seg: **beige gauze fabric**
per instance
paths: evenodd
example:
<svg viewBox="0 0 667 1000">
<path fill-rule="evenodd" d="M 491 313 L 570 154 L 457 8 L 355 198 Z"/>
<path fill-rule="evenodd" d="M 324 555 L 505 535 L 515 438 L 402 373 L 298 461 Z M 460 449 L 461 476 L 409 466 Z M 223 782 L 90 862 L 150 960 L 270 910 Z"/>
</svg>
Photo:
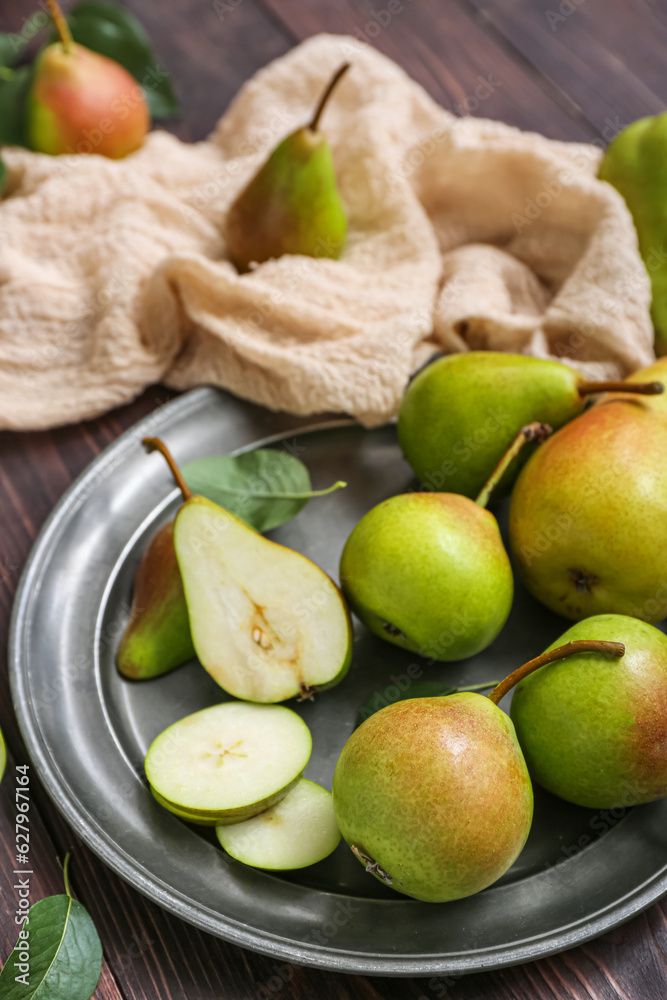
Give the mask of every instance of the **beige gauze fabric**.
<svg viewBox="0 0 667 1000">
<path fill-rule="evenodd" d="M 119 162 L 92 156 L 49 157 L 14 148 L 2 151 L 10 173 L 0 208 L 0 427 L 43 428 L 92 416 L 131 399 L 155 380 L 181 389 L 209 382 L 271 408 L 299 413 L 346 412 L 373 426 L 395 415 L 410 374 L 437 350 L 495 349 L 562 358 L 592 377 L 619 377 L 652 361 L 649 289 L 630 216 L 617 192 L 594 178 L 600 153 L 594 146 L 561 143 L 486 120 L 456 118 L 435 104 L 401 69 L 369 47 L 345 36 L 316 36 L 261 71 L 244 86 L 208 141 L 188 145 L 163 132 L 152 132 L 140 151 Z M 241 277 L 226 259 L 222 229 L 228 207 L 278 141 L 308 120 L 319 93 L 334 70 L 347 58 L 353 64 L 326 110 L 321 126 L 332 146 L 340 189 L 349 217 L 349 236 L 341 261 L 285 255 Z"/>
</svg>

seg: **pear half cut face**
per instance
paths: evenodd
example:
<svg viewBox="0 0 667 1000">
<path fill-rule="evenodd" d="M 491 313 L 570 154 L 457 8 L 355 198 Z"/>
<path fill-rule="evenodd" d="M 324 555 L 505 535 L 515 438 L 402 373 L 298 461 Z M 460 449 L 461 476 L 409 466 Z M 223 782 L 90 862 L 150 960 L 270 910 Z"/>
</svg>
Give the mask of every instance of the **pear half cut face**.
<svg viewBox="0 0 667 1000">
<path fill-rule="evenodd" d="M 174 540 L 188 607 L 193 643 L 202 665 L 227 692 L 247 701 L 276 702 L 299 695 L 306 697 L 314 691 L 338 682 L 348 669 L 351 653 L 351 625 L 347 609 L 338 587 L 319 567 L 297 552 L 267 540 L 230 513 L 202 497 L 192 497 L 177 514 Z"/>
</svg>

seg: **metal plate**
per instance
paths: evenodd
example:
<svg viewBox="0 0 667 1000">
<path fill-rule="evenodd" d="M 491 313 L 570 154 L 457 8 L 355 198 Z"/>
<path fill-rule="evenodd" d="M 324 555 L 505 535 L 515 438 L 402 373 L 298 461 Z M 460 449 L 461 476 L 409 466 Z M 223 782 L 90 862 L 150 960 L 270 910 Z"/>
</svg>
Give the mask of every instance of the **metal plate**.
<svg viewBox="0 0 667 1000">
<path fill-rule="evenodd" d="M 12 693 L 23 734 L 41 779 L 75 831 L 112 869 L 153 900 L 194 925 L 237 944 L 295 962 L 357 973 L 422 976 L 496 968 L 561 950 L 607 930 L 649 905 L 667 890 L 667 801 L 628 810 L 597 812 L 571 806 L 537 789 L 534 826 L 523 854 L 502 880 L 477 896 L 450 904 L 425 904 L 399 896 L 364 873 L 344 844 L 326 862 L 283 876 L 246 868 L 221 853 L 211 836 L 184 824 L 155 804 L 143 781 L 143 757 L 152 738 L 172 721 L 226 697 L 196 662 L 152 682 L 132 683 L 121 679 L 114 666 L 115 650 L 126 621 L 134 571 L 149 535 L 176 511 L 178 499 L 162 459 L 144 454 L 140 441 L 147 434 L 164 436 L 179 462 L 268 444 L 288 448 L 307 463 L 316 488 L 344 478 L 349 488 L 309 504 L 296 518 L 271 536 L 309 556 L 335 577 L 343 543 L 354 524 L 376 502 L 415 486 L 391 426 L 368 432 L 345 421 L 317 425 L 265 411 L 205 388 L 171 402 L 112 444 L 69 489 L 44 527 L 25 570 L 16 601 L 10 643 Z M 375 693 L 380 705 L 393 688 L 410 684 L 408 669 L 418 659 L 357 628 L 353 666 L 343 683 L 309 703 L 295 706 L 314 733 L 314 753 L 306 775 L 330 787 L 335 761 L 353 726 L 358 707 Z M 497 641 L 483 653 L 460 664 L 417 664 L 411 674 L 469 684 L 501 676 L 547 647 L 567 626 L 518 588 L 511 618 Z"/>
</svg>

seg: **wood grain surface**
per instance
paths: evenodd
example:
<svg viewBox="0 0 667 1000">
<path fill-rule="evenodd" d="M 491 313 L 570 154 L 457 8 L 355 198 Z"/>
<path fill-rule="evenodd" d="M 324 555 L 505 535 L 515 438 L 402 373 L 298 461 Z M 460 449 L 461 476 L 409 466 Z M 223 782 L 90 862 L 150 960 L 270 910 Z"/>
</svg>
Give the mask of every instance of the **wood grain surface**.
<svg viewBox="0 0 667 1000">
<path fill-rule="evenodd" d="M 159 60 L 170 70 L 183 105 L 182 119 L 166 125 L 185 140 L 204 138 L 245 79 L 264 64 L 314 32 L 327 31 L 362 36 L 401 65 L 446 107 L 500 120 L 564 140 L 607 140 L 624 124 L 667 105 L 667 14 L 660 0 L 403 0 L 402 8 L 378 31 L 366 27 L 386 5 L 382 0 L 361 3 L 348 0 L 126 0 L 152 35 Z M 660 903 L 613 932 L 561 955 L 504 971 L 465 977 L 401 980 L 347 976 L 291 966 L 231 946 L 203 934 L 159 909 L 106 869 L 72 834 L 34 779 L 32 783 L 32 901 L 62 889 L 60 860 L 68 849 L 74 850 L 71 878 L 74 892 L 89 910 L 102 936 L 106 962 L 95 998 L 109 1000 L 278 1000 L 289 997 L 346 1000 L 530 1000 L 662 1000 L 667 994 L 667 906 Z M 154 386 L 133 403 L 96 420 L 43 433 L 0 433 L 0 638 L 4 652 L 0 671 L 0 720 L 10 751 L 8 774 L 0 789 L 0 964 L 15 942 L 14 763 L 28 762 L 11 707 L 4 653 L 12 600 L 24 562 L 43 521 L 68 485 L 111 440 L 174 394 Z M 17 0 L 1 0 L 0 30 L 19 32 L 32 6 Z M 497 81 L 489 97 L 475 107 L 472 99 L 480 77 Z"/>
</svg>

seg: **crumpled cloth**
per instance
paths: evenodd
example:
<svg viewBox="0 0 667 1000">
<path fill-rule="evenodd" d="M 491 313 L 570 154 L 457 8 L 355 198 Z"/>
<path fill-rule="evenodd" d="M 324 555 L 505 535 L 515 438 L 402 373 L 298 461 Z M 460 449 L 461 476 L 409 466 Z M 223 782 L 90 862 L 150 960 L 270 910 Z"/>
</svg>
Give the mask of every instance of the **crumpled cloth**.
<svg viewBox="0 0 667 1000">
<path fill-rule="evenodd" d="M 595 178 L 600 152 L 593 146 L 557 142 L 491 121 L 451 116 L 390 60 L 350 37 L 321 35 L 307 41 L 247 81 L 208 141 L 189 145 L 162 131 L 151 132 L 141 150 L 119 162 L 93 155 L 50 157 L 11 147 L 2 152 L 10 173 L 0 208 L 0 427 L 43 428 L 90 417 L 131 399 L 157 380 L 180 389 L 210 382 L 270 408 L 302 414 L 345 412 L 372 426 L 395 415 L 410 375 L 436 351 L 505 350 L 561 358 L 594 378 L 619 377 L 652 361 L 649 282 L 638 253 L 633 223 L 619 194 Z M 283 136 L 307 121 L 319 94 L 333 71 L 347 58 L 353 63 L 326 110 L 321 125 L 331 144 L 341 193 L 349 215 L 349 240 L 339 261 L 285 255 L 241 276 L 226 258 L 222 229 L 228 206 Z"/>
</svg>

